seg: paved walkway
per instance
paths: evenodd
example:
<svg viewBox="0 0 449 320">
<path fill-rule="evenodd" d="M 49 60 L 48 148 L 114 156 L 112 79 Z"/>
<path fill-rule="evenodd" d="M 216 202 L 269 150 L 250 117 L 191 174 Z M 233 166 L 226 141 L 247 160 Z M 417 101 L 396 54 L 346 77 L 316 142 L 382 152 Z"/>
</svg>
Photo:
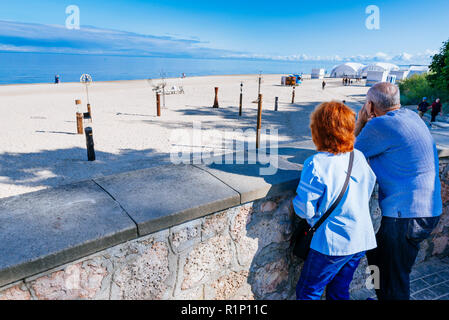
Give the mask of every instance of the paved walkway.
<svg viewBox="0 0 449 320">
<path fill-rule="evenodd" d="M 443 259 L 433 258 L 425 262 L 415 265 L 411 274 L 411 300 L 449 300 L 449 256 Z M 362 289 L 351 293 L 351 298 L 354 300 L 365 300 L 368 298 L 376 299 L 374 290 Z"/>
</svg>

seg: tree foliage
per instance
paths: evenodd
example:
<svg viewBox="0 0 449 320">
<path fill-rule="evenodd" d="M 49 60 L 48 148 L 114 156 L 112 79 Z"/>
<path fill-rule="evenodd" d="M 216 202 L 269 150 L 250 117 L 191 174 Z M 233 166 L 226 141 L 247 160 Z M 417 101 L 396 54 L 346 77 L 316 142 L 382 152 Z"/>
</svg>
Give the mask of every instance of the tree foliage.
<svg viewBox="0 0 449 320">
<path fill-rule="evenodd" d="M 401 103 L 404 105 L 417 105 L 422 101 L 423 97 L 428 97 L 429 101 L 433 101 L 437 98 L 440 98 L 439 90 L 431 86 L 426 74 L 415 74 L 409 78 L 398 83 L 401 93 Z"/>
<path fill-rule="evenodd" d="M 449 39 L 443 45 L 439 53 L 433 56 L 432 62 L 430 66 L 430 72 L 427 77 L 428 80 L 431 86 L 440 90 L 449 91 Z"/>
</svg>

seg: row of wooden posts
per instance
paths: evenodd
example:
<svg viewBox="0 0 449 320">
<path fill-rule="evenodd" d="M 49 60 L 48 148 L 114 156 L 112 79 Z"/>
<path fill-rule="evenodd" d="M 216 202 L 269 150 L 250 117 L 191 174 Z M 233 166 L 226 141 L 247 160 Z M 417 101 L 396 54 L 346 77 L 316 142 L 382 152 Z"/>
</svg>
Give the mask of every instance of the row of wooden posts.
<svg viewBox="0 0 449 320">
<path fill-rule="evenodd" d="M 156 106 L 157 116 L 160 117 L 161 115 L 160 97 L 160 93 L 156 93 Z M 243 84 L 241 84 L 240 96 L 239 107 L 239 116 L 242 116 L 243 94 L 242 89 Z M 215 86 L 215 97 L 214 101 L 213 108 L 219 108 L 218 96 L 218 92 L 219 88 Z M 293 87 L 292 92 L 292 102 L 290 103 L 294 104 L 295 102 L 295 87 Z M 275 97 L 275 111 L 278 111 L 278 97 Z"/>
<path fill-rule="evenodd" d="M 76 112 L 77 134 L 85 134 L 88 159 L 88 161 L 95 161 L 96 157 L 94 148 L 93 131 L 91 126 L 84 128 L 84 120 L 92 122 L 92 117 L 91 106 L 89 102 L 87 105 L 87 113 Z M 262 103 L 263 95 L 259 93 L 258 100 L 257 132 L 256 141 L 256 149 L 259 149 L 260 141 L 261 124 L 262 116 Z M 240 96 L 239 105 L 239 116 L 242 116 L 243 102 L 243 84 L 241 84 Z M 156 93 L 156 98 L 157 116 L 160 117 L 161 115 L 160 97 L 160 93 Z M 218 96 L 218 92 L 219 88 L 215 86 L 215 97 L 214 101 L 213 108 L 219 108 Z M 278 104 L 279 98 L 275 96 L 275 105 L 274 110 L 278 112 Z M 293 87 L 292 96 L 292 105 L 295 100 L 295 87 Z M 81 105 L 81 100 L 75 100 L 75 104 L 78 106 Z"/>
<path fill-rule="evenodd" d="M 257 126 L 256 149 L 259 149 L 260 139 L 261 124 L 262 114 L 262 94 L 259 93 L 258 100 L 258 107 Z M 239 116 L 242 116 L 243 100 L 243 84 L 241 84 L 239 106 Z M 157 116 L 159 117 L 161 116 L 160 97 L 160 93 L 156 93 L 156 100 Z M 219 87 L 215 87 L 215 96 L 214 101 L 213 108 L 219 108 L 218 95 Z M 293 87 L 292 92 L 292 104 L 296 103 L 295 102 L 295 87 Z M 279 98 L 275 96 L 275 111 L 278 111 L 278 104 Z"/>
</svg>

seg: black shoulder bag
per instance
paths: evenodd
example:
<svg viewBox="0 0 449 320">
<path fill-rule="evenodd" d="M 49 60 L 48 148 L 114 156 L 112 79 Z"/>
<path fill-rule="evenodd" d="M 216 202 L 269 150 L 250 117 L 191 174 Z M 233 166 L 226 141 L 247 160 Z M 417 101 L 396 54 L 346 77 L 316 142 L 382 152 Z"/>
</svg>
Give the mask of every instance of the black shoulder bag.
<svg viewBox="0 0 449 320">
<path fill-rule="evenodd" d="M 354 159 L 354 152 L 351 152 L 350 157 L 349 165 L 347 173 L 346 180 L 338 198 L 333 204 L 319 220 L 312 228 L 305 219 L 301 219 L 299 224 L 291 239 L 291 243 L 293 247 L 293 254 L 298 257 L 304 260 L 306 259 L 310 249 L 311 242 L 315 232 L 322 224 L 331 214 L 335 209 L 341 201 L 348 187 L 352 170 Z"/>
</svg>

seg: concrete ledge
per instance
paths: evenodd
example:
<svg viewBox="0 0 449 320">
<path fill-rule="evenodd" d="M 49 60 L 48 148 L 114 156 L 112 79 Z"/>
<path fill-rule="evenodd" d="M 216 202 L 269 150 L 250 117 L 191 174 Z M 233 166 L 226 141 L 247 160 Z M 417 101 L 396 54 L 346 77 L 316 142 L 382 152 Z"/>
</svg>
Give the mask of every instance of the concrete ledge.
<svg viewBox="0 0 449 320">
<path fill-rule="evenodd" d="M 136 237 L 137 233 L 136 226 L 116 202 L 111 199 L 100 187 L 90 180 L 53 189 L 36 192 L 0 200 L 0 286 L 4 285 L 52 268 L 126 241 Z"/>
<path fill-rule="evenodd" d="M 216 178 L 204 171 L 191 165 L 169 165 L 120 174 L 95 180 L 99 185 L 118 201 L 137 224 L 140 237 L 211 213 L 220 211 L 240 204 L 240 197 L 238 193 Z"/>
<path fill-rule="evenodd" d="M 279 148 L 277 160 L 273 163 L 263 164 L 259 162 L 251 165 L 245 164 L 240 164 L 230 165 L 213 163 L 209 165 L 198 165 L 198 167 L 208 172 L 235 190 L 240 194 L 240 201 L 242 204 L 266 197 L 272 197 L 277 196 L 287 191 L 295 191 L 298 185 L 302 168 L 302 163 L 316 151 L 288 145 Z M 248 158 L 248 154 L 246 151 L 242 156 L 246 161 Z M 270 154 L 262 163 L 270 162 L 268 160 Z M 270 170 L 274 170 L 275 174 L 269 174 Z M 265 150 L 261 153 L 266 155 Z M 222 164 L 225 159 L 221 159 Z"/>
</svg>

